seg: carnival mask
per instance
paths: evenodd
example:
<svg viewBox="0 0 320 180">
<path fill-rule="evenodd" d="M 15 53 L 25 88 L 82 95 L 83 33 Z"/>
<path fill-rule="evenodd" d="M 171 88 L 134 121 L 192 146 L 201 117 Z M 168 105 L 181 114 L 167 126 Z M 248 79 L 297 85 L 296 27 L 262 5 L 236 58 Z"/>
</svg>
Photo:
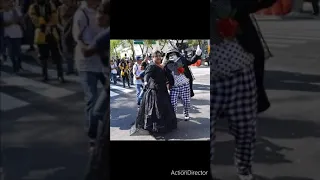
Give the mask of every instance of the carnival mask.
<svg viewBox="0 0 320 180">
<path fill-rule="evenodd" d="M 175 61 L 179 58 L 178 57 L 176 53 L 172 53 L 168 55 L 168 60 L 171 61 Z"/>
</svg>

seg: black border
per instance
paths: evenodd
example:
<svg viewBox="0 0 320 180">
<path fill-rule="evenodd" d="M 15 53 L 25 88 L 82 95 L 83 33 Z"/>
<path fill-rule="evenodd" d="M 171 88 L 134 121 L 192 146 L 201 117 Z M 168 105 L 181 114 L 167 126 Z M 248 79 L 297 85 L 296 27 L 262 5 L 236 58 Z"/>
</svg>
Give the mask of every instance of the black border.
<svg viewBox="0 0 320 180">
<path fill-rule="evenodd" d="M 210 30 L 209 26 L 210 14 L 210 0 L 200 0 L 196 1 L 186 0 L 163 0 L 159 1 L 141 0 L 111 0 L 111 39 L 210 39 Z"/>
<path fill-rule="evenodd" d="M 130 1 L 120 0 L 111 0 L 111 39 L 210 39 L 210 0 L 201 0 L 197 1 L 183 0 L 163 0 L 159 1 L 141 0 Z M 151 180 L 162 179 L 210 179 L 209 173 L 207 176 L 171 176 L 171 170 L 200 170 L 209 172 L 210 164 L 210 148 L 209 141 L 111 141 L 110 147 L 111 149 L 111 179 L 137 179 L 141 180 L 146 179 Z"/>
<path fill-rule="evenodd" d="M 210 146 L 209 141 L 111 141 L 111 179 L 135 179 L 139 180 L 176 179 L 210 179 L 209 173 L 210 163 Z M 171 170 L 187 170 L 208 171 L 207 176 L 175 176 L 171 175 Z"/>
</svg>

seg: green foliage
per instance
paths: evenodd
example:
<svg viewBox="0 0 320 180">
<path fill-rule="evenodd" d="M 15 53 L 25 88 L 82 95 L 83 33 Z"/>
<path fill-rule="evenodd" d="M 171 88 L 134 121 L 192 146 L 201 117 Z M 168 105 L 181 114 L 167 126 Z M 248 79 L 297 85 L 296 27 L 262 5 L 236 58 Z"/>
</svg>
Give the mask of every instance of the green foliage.
<svg viewBox="0 0 320 180">
<path fill-rule="evenodd" d="M 118 48 L 124 43 L 120 40 L 110 40 L 110 51 L 111 51 L 110 53 L 112 57 L 116 57 L 116 56 L 120 57 L 120 52 L 117 51 L 117 47 Z"/>
</svg>

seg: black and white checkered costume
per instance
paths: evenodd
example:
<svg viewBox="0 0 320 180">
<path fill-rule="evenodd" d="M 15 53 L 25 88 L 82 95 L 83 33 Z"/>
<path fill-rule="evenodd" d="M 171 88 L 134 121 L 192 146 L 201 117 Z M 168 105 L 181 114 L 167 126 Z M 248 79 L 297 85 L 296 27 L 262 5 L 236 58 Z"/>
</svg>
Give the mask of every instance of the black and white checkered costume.
<svg viewBox="0 0 320 180">
<path fill-rule="evenodd" d="M 210 114 L 211 124 L 210 126 L 211 130 L 210 134 L 211 144 L 211 161 L 213 162 L 214 155 L 215 135 L 215 126 L 218 119 L 228 119 L 230 132 L 235 138 L 236 147 L 234 157 L 239 174 L 247 174 L 251 173 L 251 165 L 254 152 L 254 147 L 256 139 L 256 119 L 257 109 L 256 86 L 254 73 L 252 69 L 245 69 L 234 76 L 223 80 L 218 80 L 214 78 L 211 78 L 211 99 Z"/>
<path fill-rule="evenodd" d="M 184 113 L 185 117 L 189 117 L 190 103 L 190 98 L 191 98 L 190 94 L 190 90 L 189 79 L 183 74 L 176 75 L 173 71 L 172 73 L 174 80 L 174 85 L 170 90 L 171 103 L 174 109 L 175 113 L 177 112 L 177 107 L 178 99 L 181 98 L 184 109 Z"/>
<path fill-rule="evenodd" d="M 212 46 L 210 53 L 211 86 L 210 91 L 210 118 L 211 122 L 210 127 L 210 137 L 211 141 L 210 145 L 211 151 L 211 161 L 213 165 L 216 138 L 215 134 L 217 129 L 215 128 L 217 120 L 222 119 L 227 119 L 229 123 L 229 131 L 235 138 L 235 153 L 234 155 L 235 161 L 239 174 L 246 175 L 251 174 L 251 167 L 256 139 L 256 125 L 257 103 L 257 92 L 254 69 L 253 68 L 253 56 L 245 51 L 242 47 L 236 40 L 230 41 L 226 41 L 220 38 L 218 32 L 216 31 L 216 27 L 211 27 L 211 34 L 210 43 Z M 213 0 L 212 8 L 218 8 L 222 6 L 227 6 L 226 1 L 222 0 Z M 213 22 L 211 25 L 215 26 Z"/>
<path fill-rule="evenodd" d="M 173 107 L 175 112 L 177 112 L 177 105 L 179 97 L 181 98 L 184 109 L 184 113 L 185 117 L 189 117 L 190 103 L 191 96 L 190 95 L 190 87 L 189 82 L 179 86 L 175 86 L 170 89 L 170 93 L 171 103 Z"/>
</svg>

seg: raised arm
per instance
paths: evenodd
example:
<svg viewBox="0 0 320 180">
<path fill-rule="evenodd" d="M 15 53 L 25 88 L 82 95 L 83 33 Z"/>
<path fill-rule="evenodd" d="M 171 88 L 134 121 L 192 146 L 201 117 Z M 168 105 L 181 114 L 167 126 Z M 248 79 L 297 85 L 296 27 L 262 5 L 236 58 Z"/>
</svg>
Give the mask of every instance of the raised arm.
<svg viewBox="0 0 320 180">
<path fill-rule="evenodd" d="M 190 59 L 183 57 L 181 58 L 184 58 L 183 62 L 185 62 L 187 66 L 188 66 L 195 63 L 200 59 L 201 59 L 201 56 L 195 55 L 190 58 Z"/>
<path fill-rule="evenodd" d="M 202 51 L 200 48 L 200 46 L 198 45 L 194 55 L 190 58 L 184 58 L 186 59 L 182 61 L 187 63 L 185 64 L 188 65 L 188 66 L 195 63 L 200 59 L 201 59 Z"/>
</svg>

